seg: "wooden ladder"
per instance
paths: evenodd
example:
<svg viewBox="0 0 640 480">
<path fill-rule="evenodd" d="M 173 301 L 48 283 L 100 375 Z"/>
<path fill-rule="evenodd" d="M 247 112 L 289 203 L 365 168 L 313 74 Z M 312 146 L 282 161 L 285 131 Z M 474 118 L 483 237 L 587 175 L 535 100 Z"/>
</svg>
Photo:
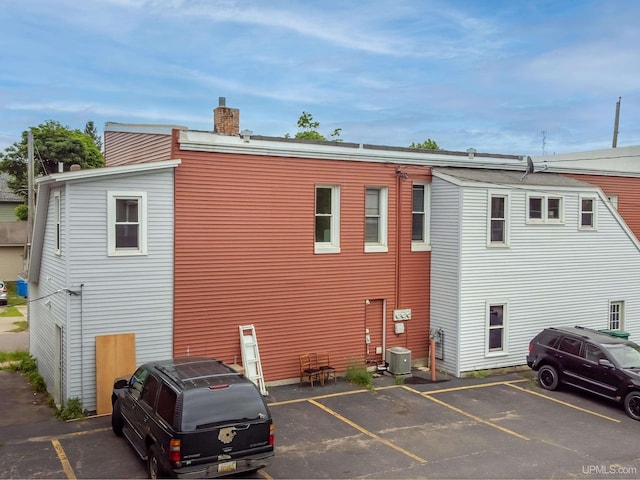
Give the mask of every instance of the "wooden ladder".
<svg viewBox="0 0 640 480">
<path fill-rule="evenodd" d="M 242 361 L 246 377 L 250 379 L 259 389 L 263 396 L 268 395 L 264 382 L 255 327 L 253 324 L 250 325 L 239 326 Z"/>
</svg>

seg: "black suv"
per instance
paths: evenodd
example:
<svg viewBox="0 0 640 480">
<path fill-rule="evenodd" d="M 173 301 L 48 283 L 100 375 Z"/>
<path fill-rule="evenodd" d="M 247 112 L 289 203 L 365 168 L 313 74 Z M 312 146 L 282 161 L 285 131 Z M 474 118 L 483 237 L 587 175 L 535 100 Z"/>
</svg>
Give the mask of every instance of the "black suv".
<svg viewBox="0 0 640 480">
<path fill-rule="evenodd" d="M 640 347 L 626 339 L 584 327 L 553 327 L 545 329 L 530 342 L 527 363 L 529 367 L 538 372 L 538 383 L 545 389 L 554 390 L 562 383 L 619 402 L 623 402 L 626 413 L 635 420 L 640 420 Z"/>
<path fill-rule="evenodd" d="M 272 417 L 264 400 L 257 388 L 251 381 L 222 362 L 214 359 L 190 357 L 149 363 L 140 366 L 130 379 L 120 379 L 115 382 L 112 397 L 112 427 L 115 434 L 127 438 L 142 459 L 146 460 L 150 479 L 165 476 L 176 476 L 180 478 L 210 478 L 235 473 L 253 471 L 269 465 L 274 455 L 274 442 Z"/>
</svg>

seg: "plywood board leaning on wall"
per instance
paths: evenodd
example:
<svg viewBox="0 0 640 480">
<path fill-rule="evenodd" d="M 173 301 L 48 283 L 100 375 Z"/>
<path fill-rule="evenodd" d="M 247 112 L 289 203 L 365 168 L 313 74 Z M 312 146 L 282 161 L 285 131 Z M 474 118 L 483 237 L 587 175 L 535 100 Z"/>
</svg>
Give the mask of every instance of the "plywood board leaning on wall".
<svg viewBox="0 0 640 480">
<path fill-rule="evenodd" d="M 112 412 L 111 397 L 113 389 L 113 383 L 116 378 L 132 374 L 135 370 L 136 366 L 136 358 L 135 337 L 135 333 L 126 333 L 124 334 L 119 334 L 99 336 L 95 337 L 96 343 L 96 392 L 97 414 L 108 414 Z"/>
</svg>

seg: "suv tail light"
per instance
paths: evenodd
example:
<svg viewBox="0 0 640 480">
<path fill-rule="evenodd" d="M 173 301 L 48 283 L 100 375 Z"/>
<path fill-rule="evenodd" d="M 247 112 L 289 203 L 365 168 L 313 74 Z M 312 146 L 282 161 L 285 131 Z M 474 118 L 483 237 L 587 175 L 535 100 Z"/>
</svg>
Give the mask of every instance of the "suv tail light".
<svg viewBox="0 0 640 480">
<path fill-rule="evenodd" d="M 170 441 L 169 452 L 169 459 L 172 463 L 179 464 L 181 459 L 181 441 L 178 439 L 173 439 Z"/>
<path fill-rule="evenodd" d="M 2 293 L 7 293 L 7 291 L 8 291 L 6 286 L 5 285 L 2 289 Z"/>
<path fill-rule="evenodd" d="M 275 428 L 273 424 L 271 424 L 270 427 L 269 444 L 270 446 L 274 446 L 275 441 L 274 436 L 274 428 Z"/>
<path fill-rule="evenodd" d="M 533 342 L 530 342 L 529 345 L 529 349 L 528 347 L 529 353 L 531 353 L 534 347 Z"/>
</svg>

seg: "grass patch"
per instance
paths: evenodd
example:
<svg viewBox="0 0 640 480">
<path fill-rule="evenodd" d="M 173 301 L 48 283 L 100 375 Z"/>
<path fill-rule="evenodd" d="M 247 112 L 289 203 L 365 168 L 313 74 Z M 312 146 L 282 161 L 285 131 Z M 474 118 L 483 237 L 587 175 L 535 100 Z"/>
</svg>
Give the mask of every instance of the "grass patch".
<svg viewBox="0 0 640 480">
<path fill-rule="evenodd" d="M 0 311 L 0 317 L 23 317 L 23 315 L 14 305 L 6 307 L 1 313 Z"/>
<path fill-rule="evenodd" d="M 465 378 L 483 379 L 486 378 L 492 374 L 489 370 L 476 370 L 478 371 L 474 371 L 468 372 L 465 376 Z"/>
<path fill-rule="evenodd" d="M 21 305 L 27 305 L 27 298 L 17 295 L 17 281 L 4 281 L 8 291 L 7 296 L 8 306 Z"/>
<path fill-rule="evenodd" d="M 0 364 L 11 362 L 16 362 L 16 365 L 22 361 L 31 357 L 27 351 L 15 351 L 13 352 L 0 352 Z M 15 370 L 17 369 L 14 366 L 1 367 L 6 370 L 8 369 Z"/>
<path fill-rule="evenodd" d="M 352 361 L 347 368 L 345 378 L 350 382 L 364 387 L 368 389 L 373 389 L 373 376 L 371 372 L 367 371 L 366 367 L 362 364 L 356 361 Z"/>
<path fill-rule="evenodd" d="M 405 377 L 401 375 L 395 375 L 394 379 L 395 385 L 404 385 L 405 383 Z"/>
<path fill-rule="evenodd" d="M 9 331 L 11 333 L 18 333 L 26 331 L 28 327 L 28 325 L 27 321 L 18 321 L 13 323 L 16 327 Z"/>
<path fill-rule="evenodd" d="M 80 398 L 71 398 L 67 403 L 56 410 L 55 415 L 59 420 L 64 421 L 75 419 L 81 419 L 85 416 L 82 408 L 82 404 Z"/>
</svg>

